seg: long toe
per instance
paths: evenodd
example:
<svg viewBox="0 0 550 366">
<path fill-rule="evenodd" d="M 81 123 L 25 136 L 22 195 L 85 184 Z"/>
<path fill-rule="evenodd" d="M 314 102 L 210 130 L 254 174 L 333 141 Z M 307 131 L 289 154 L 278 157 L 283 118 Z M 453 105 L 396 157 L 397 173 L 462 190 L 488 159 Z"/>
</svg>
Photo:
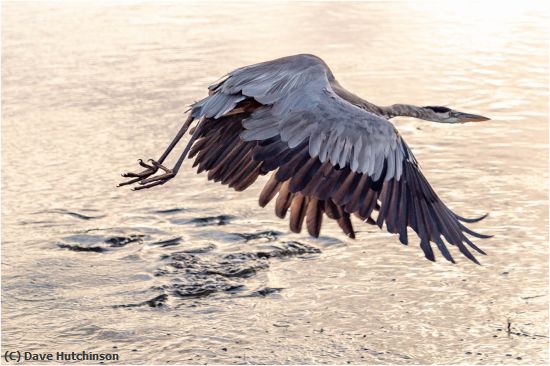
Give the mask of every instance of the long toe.
<svg viewBox="0 0 550 366">
<path fill-rule="evenodd" d="M 158 180 L 148 184 L 142 185 L 137 186 L 132 188 L 133 191 L 135 191 L 150 188 L 156 186 L 161 185 L 167 182 L 170 179 L 165 179 L 167 180 Z M 140 184 L 142 184 L 141 181 Z"/>
<path fill-rule="evenodd" d="M 171 172 L 171 169 L 167 168 L 161 164 L 154 160 L 150 159 L 151 164 L 157 169 L 159 169 L 159 168 L 167 173 Z"/>
<path fill-rule="evenodd" d="M 137 182 L 143 178 L 137 177 L 139 178 L 132 179 L 128 181 L 124 182 L 118 184 L 117 187 L 120 187 L 126 185 L 132 184 Z"/>
<path fill-rule="evenodd" d="M 143 167 L 148 169 L 149 170 L 156 171 L 156 168 L 155 167 L 145 163 L 142 159 L 139 159 L 138 161 L 139 165 L 141 165 Z"/>
<path fill-rule="evenodd" d="M 138 173 L 129 172 L 121 174 L 122 177 L 129 178 L 134 178 L 138 177 L 140 178 L 142 177 L 142 173 Z"/>
<path fill-rule="evenodd" d="M 149 183 L 160 181 L 165 182 L 173 178 L 175 175 L 172 171 L 168 171 L 167 173 L 161 175 L 148 178 L 140 181 L 139 184 L 141 185 L 145 185 Z"/>
</svg>

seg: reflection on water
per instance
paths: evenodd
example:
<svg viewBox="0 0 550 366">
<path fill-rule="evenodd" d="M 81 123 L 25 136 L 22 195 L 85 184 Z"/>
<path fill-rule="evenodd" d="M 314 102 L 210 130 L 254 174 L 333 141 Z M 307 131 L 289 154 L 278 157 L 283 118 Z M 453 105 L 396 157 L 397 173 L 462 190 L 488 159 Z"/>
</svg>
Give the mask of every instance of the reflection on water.
<svg viewBox="0 0 550 366">
<path fill-rule="evenodd" d="M 347 362 L 356 363 L 546 363 L 548 358 L 547 168 L 548 132 L 546 18 L 536 4 L 487 5 L 438 2 L 436 10 L 431 3 L 403 3 L 214 4 L 3 4 L 2 65 L 2 349 L 42 352 L 65 351 L 117 351 L 124 362 L 295 363 Z M 404 118 L 394 121 L 414 151 L 431 183 L 453 210 L 469 217 L 489 211 L 492 215 L 474 228 L 496 236 L 479 244 L 489 253 L 478 267 L 462 259 L 457 265 L 426 261 L 417 245 L 401 246 L 395 237 L 369 226 L 360 227 L 357 241 L 348 240 L 329 222 L 318 240 L 293 233 L 267 209 L 256 207 L 261 183 L 240 194 L 194 174 L 188 161 L 178 179 L 153 190 L 138 192 L 115 188 L 121 172 L 133 167 L 137 158 L 157 157 L 178 128 L 187 105 L 205 95 L 207 85 L 235 67 L 304 51 L 324 58 L 343 85 L 377 104 L 448 105 L 457 109 L 492 117 L 492 123 L 444 126 Z"/>
</svg>

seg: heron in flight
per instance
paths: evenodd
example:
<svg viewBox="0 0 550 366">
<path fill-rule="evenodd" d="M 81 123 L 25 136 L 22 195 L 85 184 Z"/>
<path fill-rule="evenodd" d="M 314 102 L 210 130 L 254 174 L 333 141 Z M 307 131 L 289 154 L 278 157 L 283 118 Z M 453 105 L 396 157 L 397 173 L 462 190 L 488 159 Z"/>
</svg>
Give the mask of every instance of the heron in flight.
<svg viewBox="0 0 550 366">
<path fill-rule="evenodd" d="M 246 190 L 260 175 L 271 174 L 259 197 L 259 205 L 265 207 L 276 195 L 275 214 L 283 219 L 290 209 L 290 230 L 299 234 L 304 222 L 310 235 L 318 238 L 324 216 L 336 221 L 345 234 L 354 239 L 355 233 L 349 216 L 353 214 L 365 222 L 383 227 L 384 222 L 388 232 L 398 234 L 401 243 L 408 244 L 407 228 L 414 230 L 420 239 L 420 246 L 426 258 L 434 262 L 433 242 L 447 261 L 455 262 L 444 241 L 458 247 L 459 251 L 472 261 L 479 264 L 468 248 L 486 254 L 465 235 L 481 238 L 491 237 L 471 230 L 465 224 L 479 221 L 486 216 L 469 219 L 455 214 L 438 197 L 422 173 L 412 152 L 389 119 L 398 116 L 407 116 L 440 123 L 484 122 L 490 118 L 461 112 L 440 106 L 416 106 L 400 104 L 384 107 L 375 105 L 353 94 L 340 85 L 325 62 L 314 55 L 300 54 L 236 69 L 209 87 L 209 96 L 191 105 L 188 118 L 160 158 L 139 163 L 145 170 L 138 173 L 125 173 L 122 177 L 133 178 L 118 185 L 136 184 L 134 191 L 164 184 L 176 176 L 185 158 L 195 158 L 193 166 L 198 166 L 198 173 L 208 170 L 208 179 L 224 184 L 238 191 Z M 162 164 L 195 121 L 189 141 L 171 170 Z"/>
</svg>

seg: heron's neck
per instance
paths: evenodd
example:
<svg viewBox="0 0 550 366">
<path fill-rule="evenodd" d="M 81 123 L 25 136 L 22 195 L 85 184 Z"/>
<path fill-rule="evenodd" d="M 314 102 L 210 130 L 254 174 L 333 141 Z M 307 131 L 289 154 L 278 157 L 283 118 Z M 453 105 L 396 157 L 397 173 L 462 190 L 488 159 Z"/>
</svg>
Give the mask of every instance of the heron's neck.
<svg viewBox="0 0 550 366">
<path fill-rule="evenodd" d="M 425 109 L 425 108 L 412 105 L 404 104 L 396 104 L 389 106 L 378 106 L 367 101 L 361 100 L 360 107 L 370 112 L 384 117 L 388 119 L 395 117 L 401 116 L 406 117 L 412 117 L 420 119 L 429 120 L 433 120 L 433 112 Z"/>
<path fill-rule="evenodd" d="M 412 117 L 421 119 L 430 120 L 432 116 L 430 112 L 424 108 L 412 105 L 404 104 L 394 104 L 394 105 L 382 107 L 379 107 L 383 116 L 387 118 L 391 118 L 399 116 Z"/>
<path fill-rule="evenodd" d="M 331 84 L 331 85 L 336 94 L 353 104 L 372 113 L 389 119 L 398 116 L 406 116 L 429 120 L 433 115 L 424 108 L 406 104 L 396 104 L 389 106 L 378 106 L 363 99 L 345 89 L 335 80 Z"/>
</svg>

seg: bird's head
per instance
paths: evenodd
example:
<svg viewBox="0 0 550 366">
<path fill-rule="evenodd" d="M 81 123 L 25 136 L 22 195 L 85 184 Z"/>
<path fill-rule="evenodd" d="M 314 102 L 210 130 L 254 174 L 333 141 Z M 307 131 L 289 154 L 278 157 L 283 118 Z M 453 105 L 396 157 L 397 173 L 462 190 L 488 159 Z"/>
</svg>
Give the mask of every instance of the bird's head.
<svg viewBox="0 0 550 366">
<path fill-rule="evenodd" d="M 474 122 L 478 122 L 490 120 L 491 119 L 480 115 L 478 115 L 460 112 L 446 107 L 440 106 L 425 106 L 421 108 L 425 111 L 426 115 L 424 119 L 436 122 L 447 123 L 457 123 Z"/>
</svg>

